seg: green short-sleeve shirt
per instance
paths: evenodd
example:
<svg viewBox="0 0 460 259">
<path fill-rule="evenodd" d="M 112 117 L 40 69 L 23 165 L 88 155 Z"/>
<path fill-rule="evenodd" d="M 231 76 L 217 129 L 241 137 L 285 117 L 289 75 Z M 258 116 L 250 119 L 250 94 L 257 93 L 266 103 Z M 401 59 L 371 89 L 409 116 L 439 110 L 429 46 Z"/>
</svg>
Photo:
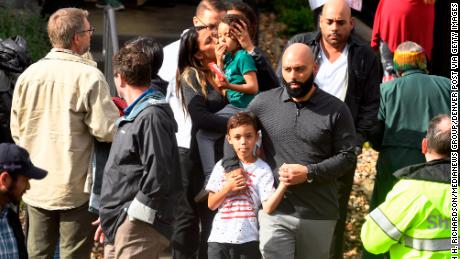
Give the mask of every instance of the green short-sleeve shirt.
<svg viewBox="0 0 460 259">
<path fill-rule="evenodd" d="M 224 60 L 224 66 L 225 74 L 230 84 L 244 84 L 245 82 L 243 75 L 247 73 L 252 71 L 256 72 L 257 71 L 255 63 L 252 57 L 244 50 L 238 50 L 234 55 L 230 54 L 226 54 Z M 242 108 L 246 108 L 251 101 L 255 95 L 242 93 L 232 90 L 227 90 L 227 96 L 229 103 L 237 107 Z"/>
</svg>

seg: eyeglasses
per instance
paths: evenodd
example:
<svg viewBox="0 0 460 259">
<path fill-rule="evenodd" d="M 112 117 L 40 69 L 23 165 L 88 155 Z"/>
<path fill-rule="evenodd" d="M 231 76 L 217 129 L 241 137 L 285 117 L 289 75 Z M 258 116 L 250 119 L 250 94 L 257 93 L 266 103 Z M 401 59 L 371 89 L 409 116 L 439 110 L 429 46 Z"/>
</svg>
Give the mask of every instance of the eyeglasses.
<svg viewBox="0 0 460 259">
<path fill-rule="evenodd" d="M 78 33 L 82 33 L 89 32 L 91 36 L 94 32 L 95 31 L 95 27 L 90 27 L 90 29 L 79 31 L 78 32 Z"/>
<path fill-rule="evenodd" d="M 198 16 L 195 16 L 197 19 L 202 25 L 204 27 L 212 31 L 212 35 L 213 37 L 217 37 L 217 25 L 213 24 L 207 24 L 202 21 Z"/>
</svg>

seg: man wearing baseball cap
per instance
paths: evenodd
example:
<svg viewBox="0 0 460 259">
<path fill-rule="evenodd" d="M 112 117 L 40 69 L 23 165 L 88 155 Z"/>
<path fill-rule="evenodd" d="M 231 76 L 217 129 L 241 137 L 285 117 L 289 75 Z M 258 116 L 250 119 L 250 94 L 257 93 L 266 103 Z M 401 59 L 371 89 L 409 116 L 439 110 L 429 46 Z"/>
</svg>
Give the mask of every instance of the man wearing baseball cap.
<svg viewBox="0 0 460 259">
<path fill-rule="evenodd" d="M 25 241 L 21 226 L 17 212 L 17 207 L 23 194 L 30 188 L 29 179 L 41 179 L 48 175 L 46 171 L 34 166 L 30 160 L 28 151 L 14 144 L 2 143 L 0 146 L 0 258 L 27 258 L 27 251 L 24 240 Z"/>
</svg>

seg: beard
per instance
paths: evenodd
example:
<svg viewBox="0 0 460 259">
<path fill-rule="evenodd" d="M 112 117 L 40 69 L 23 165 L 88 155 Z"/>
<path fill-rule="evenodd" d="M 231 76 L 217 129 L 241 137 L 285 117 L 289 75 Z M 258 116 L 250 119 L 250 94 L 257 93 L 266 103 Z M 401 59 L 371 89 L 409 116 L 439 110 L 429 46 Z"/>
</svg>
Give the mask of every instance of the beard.
<svg viewBox="0 0 460 259">
<path fill-rule="evenodd" d="M 284 78 L 282 78 L 282 82 L 288 94 L 291 98 L 300 98 L 306 96 L 313 86 L 315 76 L 314 78 L 313 72 L 308 79 L 304 82 L 294 81 L 287 82 Z M 294 88 L 293 89 L 291 85 L 295 83 L 301 85 L 298 87 Z"/>
<path fill-rule="evenodd" d="M 90 51 L 90 44 L 82 46 L 77 54 L 82 55 L 84 55 Z M 90 55 L 89 53 L 88 55 Z"/>
<path fill-rule="evenodd" d="M 19 204 L 21 200 L 22 194 L 18 196 L 18 195 L 15 189 L 16 189 L 15 187 L 16 183 L 14 182 L 8 189 L 6 195 L 8 198 L 9 202 L 10 202 L 15 205 L 19 205 Z"/>
</svg>

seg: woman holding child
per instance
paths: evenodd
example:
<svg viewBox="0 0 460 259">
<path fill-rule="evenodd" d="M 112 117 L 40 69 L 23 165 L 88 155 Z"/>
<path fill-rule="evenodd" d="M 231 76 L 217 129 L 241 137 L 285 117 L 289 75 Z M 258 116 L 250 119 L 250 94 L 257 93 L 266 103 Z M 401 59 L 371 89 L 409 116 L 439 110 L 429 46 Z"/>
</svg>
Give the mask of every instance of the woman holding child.
<svg viewBox="0 0 460 259">
<path fill-rule="evenodd" d="M 217 132 L 225 135 L 227 119 L 214 114 L 226 106 L 225 98 L 220 94 L 220 90 L 212 73 L 206 65 L 211 62 L 216 62 L 215 49 L 216 41 L 213 35 L 213 31 L 204 26 L 199 26 L 191 28 L 181 36 L 178 64 L 178 79 L 177 86 L 178 96 L 182 96 L 183 106 L 190 116 L 192 121 L 190 152 L 193 163 L 193 175 L 190 175 L 190 189 L 188 194 L 193 196 L 197 194 L 202 186 L 204 181 L 196 138 L 197 130 L 202 129 Z M 199 258 L 207 258 L 207 239 L 209 235 L 212 223 L 213 214 L 207 207 L 205 202 L 189 204 L 197 209 L 193 209 L 194 213 L 199 213 L 195 219 L 201 218 L 201 237 L 199 253 Z M 195 229 L 199 225 L 189 221 L 188 224 L 193 224 Z M 188 226 L 180 226 L 184 229 Z"/>
<path fill-rule="evenodd" d="M 208 257 L 213 258 L 224 258 L 228 255 L 232 254 L 231 258 L 256 258 L 260 256 L 258 247 L 257 214 L 258 207 L 262 203 L 270 212 L 276 206 L 282 196 L 285 187 L 280 187 L 276 195 L 272 195 L 275 191 L 273 187 L 273 176 L 269 167 L 262 161 L 254 156 L 253 150 L 258 136 L 255 118 L 238 112 L 233 118 L 230 128 L 231 132 L 227 132 L 227 117 L 215 114 L 227 105 L 225 99 L 220 93 L 222 85 L 228 86 L 228 81 L 220 82 L 208 68 L 207 64 L 216 61 L 215 46 L 215 41 L 212 37 L 212 32 L 204 27 L 190 28 L 182 37 L 178 66 L 179 76 L 177 85 L 184 104 L 192 119 L 192 134 L 191 153 L 196 164 L 200 163 L 196 136 L 198 130 L 211 130 L 219 133 L 223 136 L 227 133 L 234 137 L 228 139 L 240 156 L 241 162 L 248 167 L 249 176 L 233 175 L 224 176 L 222 167 L 218 165 L 213 174 L 207 188 L 211 192 L 208 205 L 214 210 L 219 208 L 219 213 L 225 215 L 227 211 L 220 211 L 220 207 L 230 206 L 236 208 L 240 205 L 238 200 L 251 197 L 243 206 L 250 207 L 251 213 L 243 213 L 248 217 L 244 219 L 224 219 L 220 216 L 214 220 L 213 231 L 209 240 Z M 211 221 L 202 220 L 202 239 L 207 239 L 211 230 Z M 237 144 L 238 134 L 251 135 L 251 143 Z M 234 190 L 243 190 L 240 196 L 232 198 Z M 212 215 L 210 211 L 200 207 L 200 213 Z M 192 176 L 203 180 L 203 174 Z M 236 145 L 248 146 L 244 150 Z M 199 207 L 206 203 L 199 203 Z M 246 234 L 240 235 L 243 230 Z"/>
<path fill-rule="evenodd" d="M 193 164 L 187 164 L 187 167 L 192 168 L 193 175 L 189 175 L 190 187 L 187 191 L 189 202 L 191 197 L 190 208 L 180 212 L 182 220 L 189 219 L 181 225 L 177 231 L 189 237 L 190 243 L 197 239 L 190 232 L 192 228 L 198 233 L 198 217 L 201 221 L 201 236 L 199 254 L 199 258 L 206 258 L 206 246 L 211 227 L 213 214 L 207 207 L 206 202 L 193 203 L 193 198 L 203 185 L 204 180 L 196 137 L 198 130 L 203 130 L 217 133 L 224 137 L 226 131 L 227 117 L 222 117 L 214 113 L 224 108 L 227 104 L 226 98 L 222 95 L 222 87 L 228 82 L 220 82 L 210 70 L 207 65 L 211 62 L 216 62 L 216 33 L 206 26 L 199 26 L 191 28 L 181 36 L 181 44 L 179 53 L 177 90 L 182 99 L 184 108 L 190 115 L 192 122 L 191 140 L 190 151 Z M 252 35 L 245 23 L 236 27 L 232 25 L 231 33 L 245 49 L 249 47 L 248 53 L 254 58 L 257 69 L 257 80 L 262 74 L 264 78 L 264 88 L 271 88 L 277 85 L 276 77 L 267 75 L 275 75 L 271 66 L 265 56 L 259 53 L 252 43 Z M 222 154 L 222 142 L 217 142 L 217 154 Z M 191 218 L 191 213 L 196 216 Z"/>
</svg>

